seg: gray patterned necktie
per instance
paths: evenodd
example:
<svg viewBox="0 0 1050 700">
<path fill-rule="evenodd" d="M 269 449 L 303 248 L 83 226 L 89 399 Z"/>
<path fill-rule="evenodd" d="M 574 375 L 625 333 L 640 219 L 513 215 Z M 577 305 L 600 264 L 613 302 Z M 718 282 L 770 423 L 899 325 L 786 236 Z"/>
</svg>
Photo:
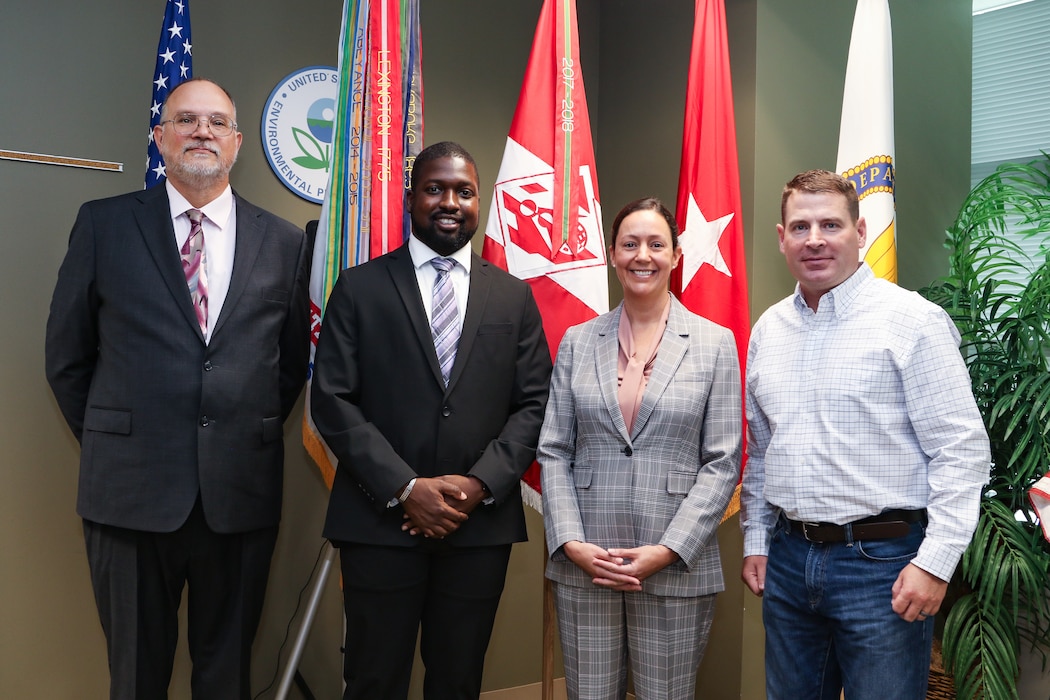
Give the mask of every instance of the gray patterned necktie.
<svg viewBox="0 0 1050 700">
<path fill-rule="evenodd" d="M 429 261 L 437 271 L 437 277 L 434 283 L 431 328 L 436 351 L 445 385 L 447 386 L 455 359 L 460 333 L 458 312 L 453 284 L 450 273 L 457 263 L 454 259 L 437 257 Z"/>
</svg>

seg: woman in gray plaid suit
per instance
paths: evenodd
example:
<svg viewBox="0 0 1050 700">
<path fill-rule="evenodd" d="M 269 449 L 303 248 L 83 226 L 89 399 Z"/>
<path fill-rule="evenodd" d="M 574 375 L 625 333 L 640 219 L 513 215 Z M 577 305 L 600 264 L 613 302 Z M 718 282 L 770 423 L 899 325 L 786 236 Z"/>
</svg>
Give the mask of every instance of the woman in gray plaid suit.
<svg viewBox="0 0 1050 700">
<path fill-rule="evenodd" d="M 628 659 L 638 700 L 668 700 L 693 698 L 696 672 L 710 630 L 715 594 L 724 588 L 715 532 L 738 477 L 742 450 L 740 374 L 732 332 L 687 311 L 668 291 L 669 276 L 682 257 L 675 219 L 657 198 L 646 198 L 627 204 L 614 221 L 610 258 L 623 288 L 624 301 L 617 309 L 567 331 L 558 352 L 537 456 L 541 464 L 544 517 L 550 557 L 545 574 L 554 584 L 569 699 L 620 699 L 626 696 Z"/>
</svg>

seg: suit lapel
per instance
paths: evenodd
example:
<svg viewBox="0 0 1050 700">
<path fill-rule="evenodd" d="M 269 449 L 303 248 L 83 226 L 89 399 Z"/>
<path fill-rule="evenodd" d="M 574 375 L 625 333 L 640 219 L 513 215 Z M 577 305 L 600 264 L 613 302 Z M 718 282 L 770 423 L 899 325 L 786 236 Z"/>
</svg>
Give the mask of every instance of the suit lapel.
<svg viewBox="0 0 1050 700">
<path fill-rule="evenodd" d="M 140 205 L 133 213 L 140 232 L 159 272 L 161 277 L 186 320 L 203 342 L 203 336 L 193 306 L 185 275 L 182 270 L 180 255 L 175 243 L 170 204 L 163 183 L 141 193 L 138 198 Z"/>
<path fill-rule="evenodd" d="M 638 414 L 633 427 L 633 437 L 637 437 L 652 414 L 656 405 L 672 380 L 687 351 L 689 334 L 687 326 L 684 307 L 672 298 L 667 326 L 662 337 L 655 362 L 644 392 Z"/>
<path fill-rule="evenodd" d="M 218 334 L 222 326 L 232 313 L 246 288 L 267 233 L 261 210 L 242 199 L 234 193 L 236 204 L 235 218 L 236 224 L 233 267 L 228 291 L 218 318 L 212 332 L 213 337 Z"/>
<path fill-rule="evenodd" d="M 485 312 L 491 286 L 491 279 L 488 268 L 489 263 L 473 253 L 471 259 L 471 271 L 469 277 L 468 294 L 466 312 L 457 351 L 450 378 L 448 389 L 452 389 L 462 372 L 463 368 L 467 363 L 476 336 Z"/>
<path fill-rule="evenodd" d="M 435 380 L 444 388 L 444 384 L 429 323 L 424 309 L 418 282 L 407 243 L 389 254 L 390 265 L 388 267 L 392 281 L 406 311 L 409 321 L 428 360 Z"/>
<path fill-rule="evenodd" d="M 606 406 L 614 425 L 626 442 L 630 443 L 630 438 L 618 399 L 618 353 L 619 349 L 618 336 L 618 326 L 623 309 L 622 304 L 615 311 L 606 317 L 607 321 L 597 332 L 599 337 L 595 345 L 595 368 L 599 387 Z"/>
</svg>

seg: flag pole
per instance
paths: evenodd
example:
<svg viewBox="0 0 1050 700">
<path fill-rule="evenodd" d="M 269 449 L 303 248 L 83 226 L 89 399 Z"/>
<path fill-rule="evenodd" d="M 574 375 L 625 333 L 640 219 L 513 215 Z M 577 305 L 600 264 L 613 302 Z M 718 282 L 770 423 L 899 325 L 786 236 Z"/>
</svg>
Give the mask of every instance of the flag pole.
<svg viewBox="0 0 1050 700">
<path fill-rule="evenodd" d="M 609 311 L 608 277 L 595 158 L 581 64 L 575 0 L 543 0 L 521 90 L 495 186 L 481 257 L 528 282 L 541 314 L 552 358 L 556 360 L 557 351 L 566 329 Z M 543 595 L 541 666 L 541 698 L 553 700 L 555 608 L 551 583 L 544 578 Z M 523 502 L 543 514 L 539 465 L 535 462 L 522 478 Z M 544 561 L 550 558 L 545 542 Z"/>
<path fill-rule="evenodd" d="M 554 642 L 555 610 L 553 600 L 552 582 L 544 575 L 543 580 L 542 635 L 541 670 L 541 700 L 553 700 Z M 543 543 L 544 563 L 549 559 L 549 552 L 546 542 Z"/>
<path fill-rule="evenodd" d="M 334 124 L 332 167 L 318 227 L 321 242 L 315 242 L 310 281 L 310 291 L 313 326 L 310 361 L 312 367 L 326 302 L 340 272 L 400 245 L 410 229 L 402 198 L 411 164 L 423 144 L 423 89 L 420 53 L 419 0 L 344 0 L 338 52 L 339 89 Z M 276 700 L 285 700 L 295 674 L 337 551 L 330 541 L 326 541 L 324 557 L 277 693 Z M 303 444 L 319 468 L 330 491 L 338 463 L 318 433 L 310 415 L 311 379 L 308 375 L 303 425 Z M 385 78 L 395 79 L 393 84 L 381 84 L 377 63 L 383 62 Z M 377 135 L 377 124 L 382 127 L 382 142 Z M 373 142 L 382 144 L 378 151 L 372 148 Z M 390 135 L 401 134 L 400 141 Z"/>
<path fill-rule="evenodd" d="M 336 548 L 332 546 L 331 542 L 326 540 L 324 547 L 325 552 L 320 568 L 309 597 L 308 603 L 296 633 L 295 640 L 275 695 L 275 700 L 285 700 L 287 696 L 296 672 L 312 627 L 324 588 L 326 582 L 337 554 Z"/>
</svg>

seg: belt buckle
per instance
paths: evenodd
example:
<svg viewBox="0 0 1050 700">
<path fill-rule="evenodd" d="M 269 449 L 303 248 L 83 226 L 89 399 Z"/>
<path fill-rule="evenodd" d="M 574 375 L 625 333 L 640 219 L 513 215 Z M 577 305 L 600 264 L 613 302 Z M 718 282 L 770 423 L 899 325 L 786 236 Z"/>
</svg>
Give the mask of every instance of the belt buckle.
<svg viewBox="0 0 1050 700">
<path fill-rule="evenodd" d="M 803 535 L 806 540 L 812 542 L 818 543 L 821 541 L 810 538 L 809 529 L 811 527 L 815 529 L 819 528 L 820 524 L 812 522 L 801 522 L 802 532 Z"/>
</svg>

